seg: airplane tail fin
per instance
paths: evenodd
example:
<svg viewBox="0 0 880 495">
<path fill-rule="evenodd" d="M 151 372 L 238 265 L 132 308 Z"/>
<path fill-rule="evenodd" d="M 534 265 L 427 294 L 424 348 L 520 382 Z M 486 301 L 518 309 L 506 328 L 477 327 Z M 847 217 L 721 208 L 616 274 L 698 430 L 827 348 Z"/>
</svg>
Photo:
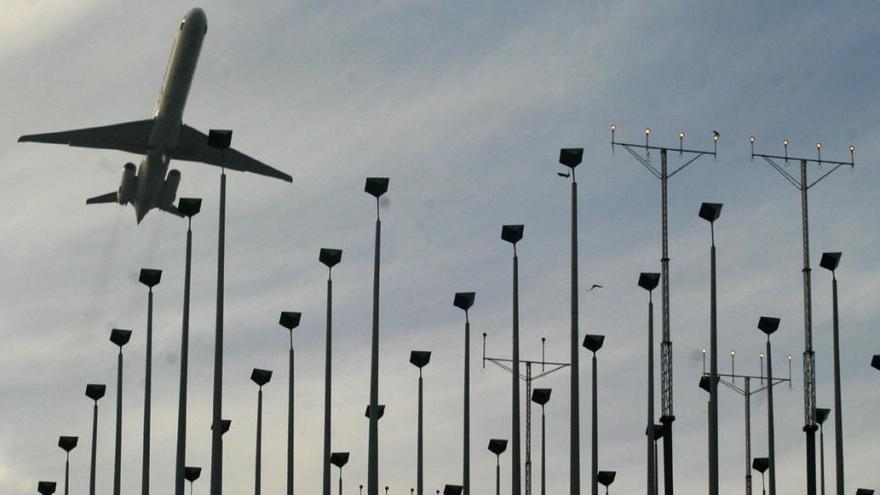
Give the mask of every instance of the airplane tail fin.
<svg viewBox="0 0 880 495">
<path fill-rule="evenodd" d="M 117 192 L 113 192 L 86 199 L 86 204 L 116 203 L 118 203 L 118 196 Z"/>
</svg>

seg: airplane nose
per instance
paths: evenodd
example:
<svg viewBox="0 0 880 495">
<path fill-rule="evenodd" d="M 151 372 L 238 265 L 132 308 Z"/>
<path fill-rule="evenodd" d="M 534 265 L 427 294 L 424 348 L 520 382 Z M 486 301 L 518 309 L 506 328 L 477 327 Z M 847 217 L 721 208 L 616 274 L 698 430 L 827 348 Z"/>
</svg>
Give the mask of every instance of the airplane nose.
<svg viewBox="0 0 880 495">
<path fill-rule="evenodd" d="M 185 21 L 187 25 L 192 27 L 203 32 L 207 30 L 207 20 L 206 15 L 201 8 L 196 7 L 192 9 L 187 13 L 185 17 Z"/>
</svg>

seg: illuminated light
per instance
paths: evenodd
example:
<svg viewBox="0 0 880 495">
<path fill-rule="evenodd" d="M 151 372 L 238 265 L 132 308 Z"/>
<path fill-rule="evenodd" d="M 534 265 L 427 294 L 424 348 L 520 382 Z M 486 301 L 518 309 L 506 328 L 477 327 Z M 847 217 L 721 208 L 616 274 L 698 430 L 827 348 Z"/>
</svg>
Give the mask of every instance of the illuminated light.
<svg viewBox="0 0 880 495">
<path fill-rule="evenodd" d="M 816 148 L 820 150 L 821 150 L 822 146 L 822 144 L 820 143 L 816 143 Z"/>
<path fill-rule="evenodd" d="M 735 351 L 731 351 L 731 357 L 734 357 L 735 355 Z"/>
<path fill-rule="evenodd" d="M 750 144 L 754 144 L 756 140 L 757 139 L 753 136 L 750 136 L 749 139 Z"/>
<path fill-rule="evenodd" d="M 615 123 L 611 123 L 613 124 L 610 124 L 610 127 L 611 131 L 616 131 L 616 127 L 617 127 Z"/>
<path fill-rule="evenodd" d="M 849 149 L 851 153 L 854 152 L 855 146 L 850 144 Z"/>
<path fill-rule="evenodd" d="M 784 146 L 788 146 L 790 142 L 788 139 L 784 139 L 783 142 Z"/>
<path fill-rule="evenodd" d="M 685 134 L 682 130 L 679 134 L 679 138 L 684 140 Z"/>
<path fill-rule="evenodd" d="M 645 129 L 645 134 L 648 135 L 650 135 L 651 131 L 650 127 Z"/>
</svg>

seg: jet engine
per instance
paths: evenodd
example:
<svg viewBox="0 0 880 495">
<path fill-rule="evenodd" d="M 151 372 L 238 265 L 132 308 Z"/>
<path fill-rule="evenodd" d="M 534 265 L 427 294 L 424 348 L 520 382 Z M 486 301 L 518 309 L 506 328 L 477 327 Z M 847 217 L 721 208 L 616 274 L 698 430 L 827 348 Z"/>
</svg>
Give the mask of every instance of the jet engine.
<svg viewBox="0 0 880 495">
<path fill-rule="evenodd" d="M 177 189 L 179 185 L 181 177 L 181 173 L 177 170 L 171 170 L 168 175 L 162 187 L 160 194 L 159 205 L 161 209 L 166 210 L 172 206 L 176 196 Z"/>
<path fill-rule="evenodd" d="M 124 205 L 130 203 L 134 198 L 136 187 L 136 183 L 137 179 L 136 174 L 136 166 L 132 163 L 125 163 L 120 185 L 117 194 L 117 200 L 119 204 Z"/>
</svg>

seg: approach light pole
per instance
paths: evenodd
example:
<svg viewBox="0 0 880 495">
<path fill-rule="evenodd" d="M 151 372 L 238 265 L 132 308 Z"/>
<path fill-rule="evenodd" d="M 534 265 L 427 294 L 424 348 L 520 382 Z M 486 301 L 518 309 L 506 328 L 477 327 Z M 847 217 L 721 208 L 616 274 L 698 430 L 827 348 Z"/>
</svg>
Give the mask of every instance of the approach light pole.
<svg viewBox="0 0 880 495">
<path fill-rule="evenodd" d="M 500 455 L 506 450 L 508 442 L 506 439 L 490 439 L 488 446 L 488 450 L 496 456 L 496 495 L 500 495 Z"/>
<path fill-rule="evenodd" d="M 531 400 L 541 406 L 541 495 L 546 495 L 546 434 L 545 411 L 545 404 L 549 401 L 551 394 L 551 388 L 535 388 L 532 393 Z"/>
<path fill-rule="evenodd" d="M 501 235 L 502 239 L 513 244 L 513 308 L 512 367 L 514 371 L 511 375 L 512 396 L 511 415 L 512 457 L 512 474 L 511 491 L 512 495 L 518 495 L 522 494 L 520 467 L 521 463 L 520 450 L 520 398 L 519 373 L 520 364 L 519 349 L 519 302 L 518 273 L 518 258 L 515 245 L 523 238 L 524 225 L 503 225 Z M 526 488 L 530 493 L 530 464 L 527 458 L 526 473 Z"/>
<path fill-rule="evenodd" d="M 661 320 L 662 324 L 661 363 L 661 403 L 662 413 L 660 421 L 665 426 L 663 455 L 664 459 L 664 495 L 673 495 L 674 488 L 673 477 L 673 439 L 672 424 L 675 420 L 673 402 L 673 361 L 670 322 L 668 231 L 668 203 L 667 184 L 669 179 L 701 157 L 706 156 L 717 157 L 717 144 L 721 134 L 713 130 L 713 151 L 685 149 L 683 145 L 685 135 L 683 131 L 679 132 L 679 147 L 658 147 L 649 144 L 651 129 L 645 128 L 645 145 L 616 142 L 615 138 L 616 124 L 610 124 L 612 152 L 615 146 L 621 146 L 626 150 L 642 165 L 660 181 L 661 187 L 661 257 L 662 293 Z M 668 172 L 667 156 L 669 150 L 677 152 L 684 162 L 672 172 Z M 651 164 L 650 155 L 651 150 L 659 150 L 660 154 L 661 167 L 659 171 Z M 640 155 L 637 150 L 645 150 L 645 156 Z"/>
<path fill-rule="evenodd" d="M 381 196 L 387 192 L 389 182 L 388 178 L 371 177 L 366 179 L 365 186 L 365 192 L 375 197 L 377 213 L 375 231 L 372 324 L 371 353 L 370 384 L 369 433 L 368 458 L 368 482 L 367 491 L 368 495 L 379 495 L 379 457 L 378 440 L 379 362 L 379 312 L 381 224 L 379 203 Z"/>
<path fill-rule="evenodd" d="M 710 375 L 709 428 L 709 495 L 719 495 L 718 432 L 717 359 L 717 300 L 716 267 L 716 251 L 714 233 L 714 222 L 719 218 L 723 205 L 719 203 L 702 203 L 699 212 L 699 216 L 710 223 L 711 246 L 710 251 Z"/>
<path fill-rule="evenodd" d="M 324 414 L 323 463 L 323 495 L 330 495 L 331 487 L 330 473 L 331 453 L 331 411 L 332 397 L 331 393 L 332 373 L 332 268 L 341 261 L 342 250 L 322 248 L 319 253 L 319 261 L 328 267 L 326 318 L 325 353 Z M 292 478 L 288 495 L 292 495 Z"/>
<path fill-rule="evenodd" d="M 148 287 L 148 304 L 147 325 L 146 346 L 144 396 L 143 454 L 142 463 L 142 495 L 148 495 L 150 491 L 150 452 L 151 430 L 151 397 L 152 341 L 153 299 L 153 287 L 161 281 L 162 270 L 141 268 L 139 278 L 140 282 Z"/>
<path fill-rule="evenodd" d="M 605 487 L 605 495 L 609 495 L 609 488 L 615 479 L 616 475 L 616 471 L 599 471 L 597 478 L 599 483 Z"/>
<path fill-rule="evenodd" d="M 199 213 L 202 199 L 197 198 L 179 198 L 177 210 L 187 218 L 186 254 L 185 265 L 181 345 L 180 375 L 175 472 L 175 495 L 184 495 L 185 487 L 185 470 L 187 423 L 188 368 L 190 295 L 191 277 L 192 243 L 192 232 L 191 227 L 192 217 Z"/>
<path fill-rule="evenodd" d="M 292 336 L 293 330 L 299 326 L 301 318 L 301 313 L 297 312 L 288 312 L 286 311 L 281 313 L 278 323 L 289 331 L 289 357 L 288 390 L 288 420 L 287 443 L 287 464 L 286 468 L 287 476 L 287 495 L 293 495 L 294 467 L 294 351 L 292 343 Z"/>
<path fill-rule="evenodd" d="M 638 281 L 638 286 L 649 292 L 648 315 L 648 346 L 647 403 L 647 423 L 646 427 L 647 437 L 647 463 L 646 467 L 647 495 L 656 495 L 658 490 L 654 473 L 654 467 L 656 463 L 655 454 L 654 407 L 654 356 L 653 347 L 654 343 L 653 330 L 653 291 L 659 283 L 661 277 L 660 273 L 641 272 Z"/>
<path fill-rule="evenodd" d="M 121 495 L 121 471 L 122 429 L 122 407 L 123 385 L 123 360 L 122 347 L 129 342 L 131 334 L 131 330 L 119 329 L 112 329 L 109 341 L 118 346 L 117 373 L 117 393 L 115 447 L 114 468 L 113 495 Z"/>
<path fill-rule="evenodd" d="M 598 495 L 598 406 L 597 383 L 597 352 L 603 345 L 605 336 L 587 334 L 584 339 L 583 344 L 585 348 L 592 352 L 592 406 L 591 425 L 592 429 L 591 434 L 591 494 Z"/>
<path fill-rule="evenodd" d="M 423 455 L 423 450 L 424 446 L 423 439 L 423 385 L 422 370 L 430 361 L 431 351 L 411 351 L 409 362 L 419 369 L 418 390 L 418 408 L 417 431 L 417 495 L 423 495 L 424 476 Z"/>
<path fill-rule="evenodd" d="M 770 495 L 776 495 L 775 442 L 775 429 L 773 391 L 773 386 L 767 387 L 768 401 L 767 405 L 768 413 L 768 450 Z M 778 318 L 763 316 L 759 318 L 758 327 L 767 337 L 766 345 L 767 375 L 768 383 L 773 384 L 774 381 L 772 369 L 772 351 L 770 339 L 770 335 L 778 329 L 781 320 Z M 762 485 L 763 483 L 763 471 L 762 473 Z M 789 379 L 791 378 L 789 369 Z"/>
<path fill-rule="evenodd" d="M 832 277 L 833 336 L 834 393 L 835 452 L 836 468 L 836 486 L 838 495 L 843 495 L 844 489 L 844 458 L 842 428 L 843 430 L 842 411 L 840 362 L 839 341 L 839 325 L 838 296 L 836 272 L 842 254 L 838 252 L 827 252 L 822 255 L 820 262 L 821 267 L 831 271 Z"/>
<path fill-rule="evenodd" d="M 339 469 L 338 491 L 338 495 L 343 495 L 343 483 L 342 468 L 347 464 L 350 455 L 349 452 L 335 452 L 330 454 L 330 462 Z"/>
<path fill-rule="evenodd" d="M 475 299 L 475 292 L 460 292 L 455 294 L 453 305 L 465 311 L 464 360 L 463 425 L 463 468 L 462 478 L 464 495 L 470 495 L 470 365 L 470 334 L 469 311 L 473 304 Z"/>
<path fill-rule="evenodd" d="M 821 495 L 825 495 L 825 473 L 824 450 L 824 438 L 823 425 L 829 416 L 831 411 L 826 408 L 817 408 L 817 422 L 819 426 L 820 436 L 820 491 Z"/>
<path fill-rule="evenodd" d="M 78 436 L 60 436 L 58 442 L 58 446 L 65 451 L 66 458 L 65 465 L 64 494 L 68 495 L 69 491 L 69 461 L 70 451 L 76 447 L 78 442 Z"/>
<path fill-rule="evenodd" d="M 817 429 L 816 414 L 816 392 L 815 359 L 812 341 L 812 317 L 811 276 L 809 242 L 808 190 L 844 165 L 854 168 L 854 145 L 849 145 L 850 157 L 849 162 L 824 160 L 821 156 L 822 143 L 816 143 L 817 159 L 790 157 L 788 153 L 789 139 L 784 139 L 784 156 L 760 154 L 754 152 L 756 139 L 753 135 L 749 139 L 752 160 L 756 157 L 762 158 L 800 192 L 803 259 L 802 277 L 803 281 L 804 334 L 805 342 L 803 356 L 804 398 L 804 426 L 806 450 L 806 467 L 807 495 L 816 495 L 816 474 L 815 433 Z M 833 166 L 812 182 L 808 180 L 807 163 L 814 163 L 818 165 L 827 164 Z M 800 163 L 800 174 L 797 178 L 779 164 L 778 160 L 784 160 L 786 166 L 791 159 Z M 841 487 L 838 495 L 843 495 Z"/>
<path fill-rule="evenodd" d="M 89 495 L 95 495 L 96 473 L 96 457 L 97 441 L 98 407 L 98 401 L 105 396 L 106 389 L 106 385 L 102 384 L 87 384 L 85 394 L 89 398 L 94 401 L 93 412 L 93 417 L 91 451 L 89 491 Z"/>
<path fill-rule="evenodd" d="M 565 148 L 560 150 L 559 162 L 571 170 L 567 173 L 557 173 L 562 177 L 571 177 L 571 269 L 570 280 L 571 288 L 570 311 L 570 359 L 571 365 L 570 396 L 570 472 L 569 495 L 580 495 L 580 439 L 579 420 L 580 416 L 579 365 L 579 307 L 578 284 L 578 256 L 577 185 L 575 173 L 575 167 L 582 162 L 583 148 Z M 597 495 L 597 487 L 594 473 L 593 488 L 592 495 Z"/>
<path fill-rule="evenodd" d="M 766 457 L 757 457 L 753 459 L 752 465 L 752 469 L 753 469 L 761 473 L 762 481 L 762 495 L 766 495 L 766 488 L 764 474 L 770 465 L 770 460 Z"/>
<path fill-rule="evenodd" d="M 272 371 L 263 369 L 254 368 L 250 377 L 252 381 L 258 385 L 258 396 L 257 419 L 256 439 L 255 462 L 255 487 L 254 491 L 255 495 L 261 495 L 261 464 L 262 442 L 262 403 L 263 396 L 262 387 L 270 381 L 272 375 Z"/>
<path fill-rule="evenodd" d="M 193 495 L 193 485 L 196 480 L 200 477 L 201 471 L 201 467 L 184 466 L 184 479 L 190 482 L 190 495 Z"/>
</svg>

